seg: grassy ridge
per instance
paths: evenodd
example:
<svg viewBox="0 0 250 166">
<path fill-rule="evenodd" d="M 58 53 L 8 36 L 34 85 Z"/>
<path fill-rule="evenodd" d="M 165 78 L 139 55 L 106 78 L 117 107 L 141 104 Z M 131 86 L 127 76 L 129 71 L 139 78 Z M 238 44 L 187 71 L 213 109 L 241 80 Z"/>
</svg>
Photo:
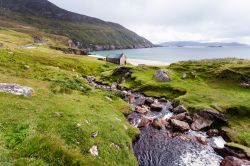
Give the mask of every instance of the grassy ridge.
<svg viewBox="0 0 250 166">
<path fill-rule="evenodd" d="M 153 45 L 149 41 L 133 32 L 125 28 L 118 24 L 103 21 L 98 19 L 69 12 L 65 10 L 61 9 L 56 6 L 45 0 L 33 1 L 35 0 L 26 0 L 18 1 L 2 0 L 3 2 L 0 8 L 0 14 L 1 20 L 5 20 L 7 23 L 0 25 L 8 27 L 13 22 L 17 22 L 20 24 L 25 24 L 30 27 L 35 27 L 39 29 L 38 31 L 42 31 L 50 34 L 64 36 L 76 41 L 80 42 L 80 47 L 85 48 L 91 48 L 95 45 L 108 46 L 112 45 L 118 47 L 127 48 L 125 47 L 142 46 L 149 47 Z M 23 29 L 24 27 L 18 27 Z M 18 26 L 13 26 L 16 28 Z"/>
<path fill-rule="evenodd" d="M 50 49 L 45 45 L 30 49 L 22 49 L 18 46 L 25 44 L 29 44 L 33 42 L 32 34 L 3 29 L 0 32 L 0 41 L 4 43 L 5 48 L 0 50 L 0 82 L 16 83 L 34 88 L 35 92 L 35 96 L 30 98 L 8 94 L 0 93 L 0 165 L 136 165 L 136 161 L 131 148 L 132 140 L 136 136 L 138 131 L 130 126 L 123 115 L 131 108 L 115 94 L 110 92 L 92 89 L 81 76 L 85 74 L 98 75 L 102 72 L 115 69 L 114 65 L 88 57 L 70 55 L 66 55 L 59 51 L 55 51 Z M 93 145 L 97 145 L 99 152 L 99 157 L 94 157 L 90 155 L 89 150 Z M 96 138 L 92 138 L 91 134 L 96 131 L 100 132 Z M 51 42 L 58 39 L 50 37 Z M 106 97 L 110 97 L 113 101 L 109 101 Z"/>
</svg>

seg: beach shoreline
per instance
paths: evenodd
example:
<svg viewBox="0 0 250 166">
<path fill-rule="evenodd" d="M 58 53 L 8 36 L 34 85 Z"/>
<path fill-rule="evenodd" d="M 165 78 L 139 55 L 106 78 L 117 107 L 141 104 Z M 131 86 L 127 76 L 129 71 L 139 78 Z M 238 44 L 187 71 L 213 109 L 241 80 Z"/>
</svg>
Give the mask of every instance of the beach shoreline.
<svg viewBox="0 0 250 166">
<path fill-rule="evenodd" d="M 134 59 L 128 58 L 127 61 L 128 63 L 133 65 L 136 66 L 142 65 L 151 66 L 166 66 L 170 65 L 170 63 L 158 61 L 148 60 L 138 59 Z M 104 56 L 98 55 L 88 55 L 88 56 L 96 58 L 105 58 Z"/>
</svg>

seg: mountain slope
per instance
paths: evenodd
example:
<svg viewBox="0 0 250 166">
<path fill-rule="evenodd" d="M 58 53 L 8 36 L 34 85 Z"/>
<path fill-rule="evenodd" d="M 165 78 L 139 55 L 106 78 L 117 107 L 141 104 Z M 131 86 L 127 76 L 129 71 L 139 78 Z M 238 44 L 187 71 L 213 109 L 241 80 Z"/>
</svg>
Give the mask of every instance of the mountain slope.
<svg viewBox="0 0 250 166">
<path fill-rule="evenodd" d="M 28 24 L 48 33 L 59 35 L 62 35 L 68 37 L 74 41 L 75 45 L 79 48 L 99 50 L 108 49 L 134 48 L 145 47 L 152 47 L 152 43 L 142 37 L 118 24 L 103 21 L 99 19 L 82 15 L 67 11 L 58 7 L 50 2 L 46 0 L 0 0 L 0 15 L 5 18 L 9 20 L 13 20 Z"/>
</svg>

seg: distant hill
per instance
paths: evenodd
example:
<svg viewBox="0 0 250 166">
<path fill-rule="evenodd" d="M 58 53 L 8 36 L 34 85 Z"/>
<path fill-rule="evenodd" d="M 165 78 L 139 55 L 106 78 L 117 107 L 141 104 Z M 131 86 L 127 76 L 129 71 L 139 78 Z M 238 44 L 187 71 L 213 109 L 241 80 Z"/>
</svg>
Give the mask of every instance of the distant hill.
<svg viewBox="0 0 250 166">
<path fill-rule="evenodd" d="M 99 50 L 110 49 L 135 48 L 148 47 L 153 47 L 151 42 L 144 38 L 116 23 L 108 22 L 95 18 L 71 12 L 60 8 L 53 4 L 47 0 L 0 0 L 0 15 L 2 19 L 14 20 L 23 23 L 28 24 L 48 33 L 65 36 L 73 40 L 74 44 L 79 48 Z M 5 26 L 4 24 L 0 25 L 1 26 Z"/>
<path fill-rule="evenodd" d="M 167 42 L 160 44 L 160 46 L 169 47 L 233 47 L 231 46 L 235 47 L 238 46 L 236 47 L 243 46 L 247 46 L 247 45 L 235 42 L 228 43 L 222 42 L 214 42 L 206 43 L 190 41 L 174 41 L 172 42 Z"/>
</svg>

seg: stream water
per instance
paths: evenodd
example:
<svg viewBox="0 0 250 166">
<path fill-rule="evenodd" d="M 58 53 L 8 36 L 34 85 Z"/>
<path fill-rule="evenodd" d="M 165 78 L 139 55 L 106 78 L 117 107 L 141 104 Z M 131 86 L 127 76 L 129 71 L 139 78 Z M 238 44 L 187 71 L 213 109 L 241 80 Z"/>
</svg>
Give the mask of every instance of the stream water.
<svg viewBox="0 0 250 166">
<path fill-rule="evenodd" d="M 140 135 L 138 139 L 134 142 L 133 147 L 134 152 L 138 160 L 139 166 L 219 166 L 223 158 L 214 151 L 213 147 L 223 148 L 225 143 L 224 139 L 220 136 L 210 137 L 207 136 L 206 132 L 199 131 L 199 132 L 190 130 L 186 132 L 174 132 L 172 128 L 164 127 L 160 130 L 148 125 L 148 126 L 140 128 Z M 162 101 L 158 101 L 158 99 L 153 98 L 154 103 L 158 103 L 162 105 L 162 110 L 158 111 L 150 110 L 150 107 L 148 107 L 149 111 L 141 113 L 136 111 L 136 107 L 142 105 L 145 101 L 145 96 L 139 93 L 124 89 L 120 89 L 116 87 L 112 86 L 103 85 L 100 83 L 95 81 L 94 77 L 86 77 L 90 85 L 106 90 L 110 90 L 119 91 L 126 96 L 124 100 L 133 106 L 134 110 L 129 114 L 127 118 L 130 124 L 136 127 L 140 124 L 143 118 L 152 119 L 159 119 L 166 120 L 174 116 L 174 113 L 172 112 L 173 106 L 171 102 L 166 100 Z M 196 139 L 204 140 L 208 143 L 201 143 Z"/>
</svg>

